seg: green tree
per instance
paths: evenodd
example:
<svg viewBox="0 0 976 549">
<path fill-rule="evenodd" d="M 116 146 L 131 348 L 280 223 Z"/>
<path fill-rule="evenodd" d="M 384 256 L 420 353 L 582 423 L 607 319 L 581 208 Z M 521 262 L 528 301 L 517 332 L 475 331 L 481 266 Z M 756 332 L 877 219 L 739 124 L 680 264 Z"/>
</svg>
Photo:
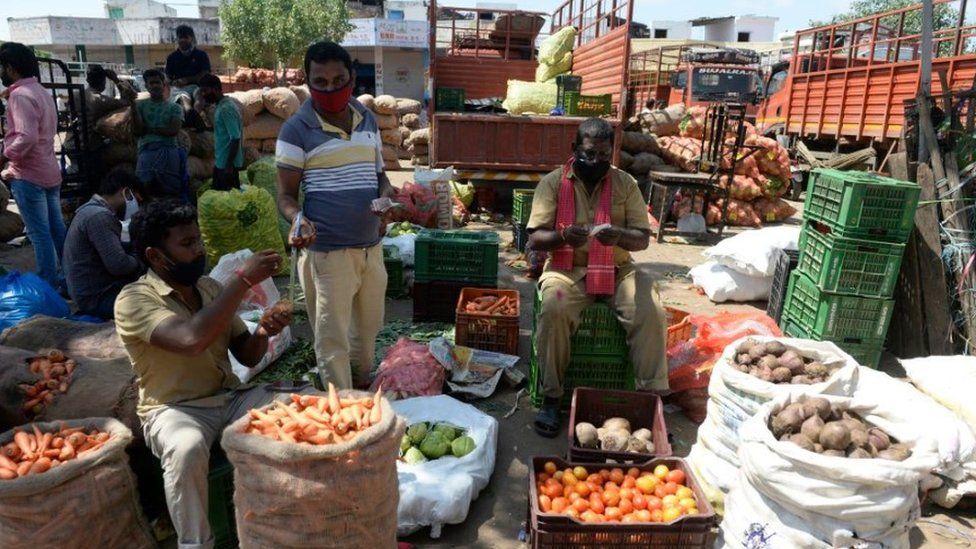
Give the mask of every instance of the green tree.
<svg viewBox="0 0 976 549">
<path fill-rule="evenodd" d="M 288 64 L 298 62 L 309 44 L 319 40 L 341 41 L 347 32 L 353 28 L 349 21 L 349 14 L 344 0 L 221 0 L 220 11 L 224 56 L 252 67 L 264 67 L 282 71 L 279 80 Z"/>
<path fill-rule="evenodd" d="M 810 21 L 810 26 L 817 26 L 848 21 L 918 4 L 918 0 L 851 0 L 850 11 L 835 15 L 829 21 Z M 935 5 L 934 10 L 934 29 L 937 30 L 953 27 L 958 23 L 959 12 L 951 3 Z M 918 9 L 908 13 L 905 18 L 902 35 L 920 34 L 921 30 L 922 9 Z M 900 16 L 890 16 L 881 20 L 882 24 L 891 28 L 893 32 L 897 31 L 897 26 Z"/>
</svg>

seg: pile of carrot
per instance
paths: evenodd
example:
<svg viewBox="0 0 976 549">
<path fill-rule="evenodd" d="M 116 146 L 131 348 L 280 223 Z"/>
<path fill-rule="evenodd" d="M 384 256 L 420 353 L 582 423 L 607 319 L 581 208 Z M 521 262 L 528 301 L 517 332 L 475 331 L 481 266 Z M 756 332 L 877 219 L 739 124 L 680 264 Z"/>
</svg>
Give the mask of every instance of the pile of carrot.
<svg viewBox="0 0 976 549">
<path fill-rule="evenodd" d="M 10 480 L 29 475 L 43 473 L 68 461 L 81 457 L 102 447 L 110 437 L 109 433 L 94 430 L 86 431 L 81 427 L 67 428 L 63 426 L 58 432 L 43 432 L 34 424 L 20 428 L 15 428 L 13 441 L 0 447 L 0 480 Z"/>
<path fill-rule="evenodd" d="M 18 389 L 26 396 L 22 406 L 24 413 L 31 417 L 35 417 L 41 414 L 47 406 L 51 404 L 58 393 L 62 394 L 68 391 L 73 373 L 77 365 L 75 361 L 66 357 L 60 350 L 50 350 L 39 356 L 31 357 L 28 361 L 28 366 L 32 374 L 40 375 L 41 379 L 32 384 L 19 384 Z"/>
<path fill-rule="evenodd" d="M 493 315 L 508 316 L 513 316 L 517 315 L 517 304 L 514 300 L 510 300 L 508 296 L 494 296 L 489 295 L 475 298 L 463 305 L 466 313 Z"/>
<path fill-rule="evenodd" d="M 265 410 L 253 409 L 249 411 L 251 420 L 244 432 L 259 434 L 276 440 L 293 443 L 306 443 L 314 445 L 326 445 L 349 441 L 366 429 L 380 422 L 382 415 L 381 408 L 382 388 L 373 397 L 357 398 L 340 398 L 334 386 L 329 384 L 327 396 L 290 394 L 290 402 L 276 401 Z"/>
</svg>

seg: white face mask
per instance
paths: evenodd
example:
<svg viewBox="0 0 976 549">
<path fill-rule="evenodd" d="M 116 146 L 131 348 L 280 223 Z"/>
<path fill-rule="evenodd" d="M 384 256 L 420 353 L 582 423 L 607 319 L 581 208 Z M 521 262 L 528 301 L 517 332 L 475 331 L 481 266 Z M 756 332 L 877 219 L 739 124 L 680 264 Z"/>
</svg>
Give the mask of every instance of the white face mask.
<svg viewBox="0 0 976 549">
<path fill-rule="evenodd" d="M 131 190 L 125 189 L 123 193 L 123 197 L 125 198 L 126 204 L 125 212 L 123 221 L 127 221 L 139 210 L 139 205 Z"/>
</svg>

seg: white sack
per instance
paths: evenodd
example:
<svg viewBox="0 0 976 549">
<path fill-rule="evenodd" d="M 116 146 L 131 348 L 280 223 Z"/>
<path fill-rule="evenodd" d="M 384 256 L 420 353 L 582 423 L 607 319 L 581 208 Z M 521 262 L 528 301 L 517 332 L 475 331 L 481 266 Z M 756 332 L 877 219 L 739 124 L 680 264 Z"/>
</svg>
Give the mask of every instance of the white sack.
<svg viewBox="0 0 976 549">
<path fill-rule="evenodd" d="M 395 237 L 384 237 L 382 241 L 382 245 L 394 245 L 399 251 L 400 257 L 405 267 L 412 267 L 414 264 L 416 234 L 405 234 Z M 393 224 L 387 227 L 389 232 Z"/>
<path fill-rule="evenodd" d="M 695 285 L 701 287 L 711 301 L 718 303 L 728 301 L 755 301 L 768 299 L 772 286 L 773 276 L 752 276 L 740 273 L 729 267 L 721 265 L 715 261 L 708 261 L 691 269 L 689 273 Z"/>
<path fill-rule="evenodd" d="M 481 412 L 472 406 L 445 395 L 418 397 L 392 402 L 393 410 L 406 421 L 407 425 L 422 421 L 447 422 L 465 429 L 476 445 L 475 451 L 461 458 L 446 457 L 412 465 L 401 461 L 397 462 L 399 484 L 398 535 L 404 536 L 430 524 L 432 538 L 439 538 L 443 524 L 460 524 L 466 519 L 471 503 L 488 483 L 494 468 L 497 443 L 498 423 L 494 418 Z"/>
<path fill-rule="evenodd" d="M 716 245 L 705 250 L 703 255 L 742 274 L 759 277 L 772 277 L 775 273 L 777 250 L 797 250 L 800 228 L 795 226 L 776 226 L 744 231 L 732 237 L 723 240 Z"/>
</svg>

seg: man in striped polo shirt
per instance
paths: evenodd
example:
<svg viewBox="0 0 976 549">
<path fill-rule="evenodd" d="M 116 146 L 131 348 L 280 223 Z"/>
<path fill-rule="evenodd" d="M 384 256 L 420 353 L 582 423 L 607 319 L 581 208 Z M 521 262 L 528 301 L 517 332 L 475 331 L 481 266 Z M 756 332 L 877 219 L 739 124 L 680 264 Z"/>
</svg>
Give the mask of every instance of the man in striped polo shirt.
<svg viewBox="0 0 976 549">
<path fill-rule="evenodd" d="M 393 195 L 393 189 L 383 170 L 382 147 L 379 131 L 373 114 L 351 96 L 355 81 L 354 65 L 347 51 L 333 42 L 319 42 L 309 47 L 303 62 L 311 97 L 284 125 L 279 134 L 276 150 L 278 173 L 278 205 L 281 212 L 292 224 L 290 245 L 304 249 L 298 268 L 314 336 L 318 370 L 324 383 L 331 382 L 341 389 L 367 386 L 373 362 L 375 339 L 383 323 L 387 279 L 383 259 L 381 240 L 382 219 L 370 208 L 372 200 Z M 298 236 L 294 237 L 296 213 L 302 212 Z M 300 187 L 304 192 L 304 205 L 300 207 L 298 197 Z"/>
</svg>

